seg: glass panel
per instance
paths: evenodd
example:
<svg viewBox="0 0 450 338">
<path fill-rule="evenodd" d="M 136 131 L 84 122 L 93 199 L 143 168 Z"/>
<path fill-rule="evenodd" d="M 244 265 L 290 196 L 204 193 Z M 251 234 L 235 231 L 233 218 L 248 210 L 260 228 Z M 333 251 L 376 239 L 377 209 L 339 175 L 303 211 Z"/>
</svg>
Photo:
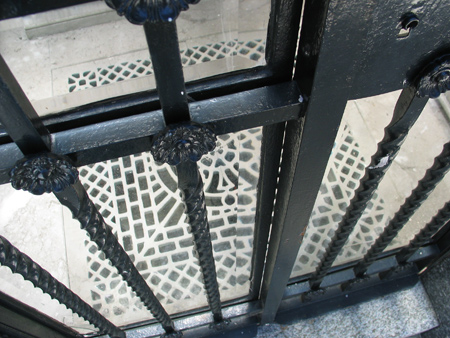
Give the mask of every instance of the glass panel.
<svg viewBox="0 0 450 338">
<path fill-rule="evenodd" d="M 385 126 L 389 123 L 400 91 L 348 102 L 343 119 L 325 174 L 291 277 L 295 277 L 314 272 L 347 207 L 357 188 L 372 155 L 376 150 L 377 143 L 382 139 Z M 372 199 L 334 264 L 339 265 L 362 258 L 415 186 L 433 162 L 434 157 L 441 152 L 443 144 L 450 139 L 450 129 L 448 120 L 434 100 L 430 100 L 419 119 L 411 130 L 399 153 L 380 184 Z M 406 245 L 415 233 L 419 231 L 448 199 L 447 191 L 450 183 L 450 178 L 446 178 L 420 210 L 404 228 L 388 249 Z"/>
<path fill-rule="evenodd" d="M 185 219 L 184 209 L 177 186 L 177 176 L 169 165 L 156 165 L 148 152 L 79 168 L 81 180 L 104 217 L 135 264 L 167 311 L 171 314 L 202 307 L 207 305 L 201 274 L 193 248 L 192 237 Z M 246 296 L 249 291 L 257 181 L 259 172 L 261 128 L 220 136 L 216 150 L 202 158 L 199 169 L 203 176 L 216 268 L 222 301 Z M 101 313 L 118 326 L 150 319 L 151 315 L 125 284 L 115 270 L 98 250 L 67 212 L 65 225 L 70 284 L 75 291 Z"/>
<path fill-rule="evenodd" d="M 144 33 L 142 27 L 131 24 L 111 10 L 102 2 L 91 3 L 0 22 L 0 52 L 4 58 L 35 108 L 41 116 L 66 110 L 73 107 L 108 98 L 155 88 L 155 80 Z M 270 9 L 270 0 L 208 0 L 192 6 L 187 12 L 183 12 L 177 20 L 182 62 L 185 69 L 185 80 L 190 81 L 205 77 L 264 64 L 264 53 L 266 33 Z"/>
<path fill-rule="evenodd" d="M 66 244 L 64 236 L 62 213 L 62 207 L 53 195 L 35 196 L 29 193 L 15 190 L 9 185 L 0 185 L 0 234 L 21 251 L 30 257 L 59 281 L 70 289 L 69 276 L 66 255 Z M 32 283 L 24 280 L 21 275 L 12 273 L 8 267 L 0 266 L 0 291 L 5 293 L 70 327 L 81 333 L 96 331 L 96 329 L 57 301 L 51 299 L 49 295 L 43 293 L 40 289 L 34 288 Z"/>
</svg>

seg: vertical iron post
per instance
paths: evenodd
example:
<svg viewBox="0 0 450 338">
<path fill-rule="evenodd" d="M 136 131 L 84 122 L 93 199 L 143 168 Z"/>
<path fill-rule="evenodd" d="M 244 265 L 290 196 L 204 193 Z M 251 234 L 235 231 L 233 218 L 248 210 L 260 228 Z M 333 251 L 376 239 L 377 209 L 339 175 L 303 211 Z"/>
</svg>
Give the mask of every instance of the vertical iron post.
<svg viewBox="0 0 450 338">
<path fill-rule="evenodd" d="M 171 22 L 145 23 L 144 27 L 151 58 L 159 96 L 165 119 L 166 125 L 188 121 L 190 120 L 189 110 L 187 96 L 185 86 L 177 32 L 176 21 Z"/>
<path fill-rule="evenodd" d="M 312 289 L 318 289 L 350 235 L 359 220 L 377 188 L 398 152 L 411 127 L 412 127 L 421 113 L 428 99 L 416 98 L 416 88 L 412 86 L 404 89 L 401 94 L 396 105 L 392 119 L 389 125 L 385 128 L 383 140 L 378 145 L 378 149 L 371 159 L 370 165 L 365 169 L 365 173 L 343 217 L 316 270 L 310 279 L 309 282 Z"/>
<path fill-rule="evenodd" d="M 50 152 L 50 145 L 41 138 L 43 131 L 35 128 L 42 125 L 36 113 L 15 79 L 8 71 L 2 68 L 2 74 L 6 74 L 6 78 L 2 78 L 0 109 L 0 120 L 5 126 L 10 136 L 22 152 L 28 156 L 18 161 L 10 173 L 12 186 L 16 189 L 21 189 L 37 195 L 53 192 L 61 204 L 69 208 L 80 223 L 82 228 L 86 230 L 92 241 L 96 243 L 100 249 L 118 270 L 122 277 L 141 299 L 145 305 L 161 323 L 168 334 L 176 333 L 174 324 L 132 262 L 90 199 L 78 178 L 78 171 L 67 158 L 53 154 Z"/>
<path fill-rule="evenodd" d="M 26 280 L 31 282 L 36 288 L 40 288 L 43 292 L 49 294 L 51 298 L 55 299 L 99 329 L 104 333 L 108 334 L 110 337 L 125 338 L 125 333 L 110 322 L 64 285 L 57 280 L 48 272 L 35 262 L 28 256 L 20 251 L 7 240 L 0 235 L 0 265 L 9 267 L 13 273 L 20 274 Z"/>
<path fill-rule="evenodd" d="M 165 130 L 155 137 L 151 150 L 152 155 L 157 163 L 166 163 L 176 167 L 178 179 L 178 187 L 181 192 L 188 220 L 194 239 L 195 248 L 197 252 L 206 291 L 208 303 L 212 311 L 216 328 L 219 329 L 229 322 L 223 318 L 221 308 L 220 295 L 216 272 L 206 208 L 202 179 L 196 163 L 203 155 L 213 150 L 216 145 L 216 137 L 212 130 L 202 125 L 192 122 L 168 126 Z"/>
<path fill-rule="evenodd" d="M 408 246 L 404 248 L 396 255 L 396 259 L 399 264 L 405 264 L 408 260 L 419 248 L 425 244 L 430 241 L 433 236 L 440 228 L 446 224 L 450 218 L 450 202 L 447 202 L 424 228 L 409 242 Z"/>
<path fill-rule="evenodd" d="M 437 185 L 444 177 L 450 168 L 450 143 L 445 144 L 442 153 L 436 157 L 433 165 L 427 171 L 424 177 L 419 181 L 417 186 L 403 204 L 378 238 L 368 251 L 362 260 L 355 266 L 354 270 L 357 277 L 362 277 L 366 272 L 369 267 L 392 241 L 414 213 L 422 204 Z"/>
<path fill-rule="evenodd" d="M 50 150 L 50 142 L 49 133 L 43 125 L 36 112 L 18 83 L 1 55 L 0 56 L 0 120 L 10 136 L 25 155 L 47 150 Z"/>
<path fill-rule="evenodd" d="M 210 129 L 190 122 L 190 117 L 175 20 L 181 11 L 189 9 L 189 4 L 196 4 L 200 0 L 189 0 L 165 2 L 131 2 L 124 0 L 115 1 L 106 0 L 107 4 L 134 24 L 143 24 L 153 66 L 159 97 L 167 129 L 155 137 L 151 150 L 156 162 L 169 164 L 177 167 L 177 172 L 179 180 L 178 186 L 182 193 L 184 202 L 200 263 L 207 295 L 208 302 L 212 310 L 217 329 L 226 322 L 223 318 L 221 310 L 220 297 L 218 286 L 209 228 L 206 215 L 206 208 L 201 177 L 196 164 L 203 154 L 215 148 L 215 136 Z"/>
<path fill-rule="evenodd" d="M 143 23 L 154 71 L 160 101 L 167 129 L 154 138 L 151 151 L 157 163 L 167 163 L 176 167 L 178 178 L 178 187 L 182 194 L 184 203 L 200 264 L 207 296 L 208 303 L 213 313 L 215 328 L 219 329 L 228 322 L 222 316 L 219 288 L 217 278 L 204 196 L 202 180 L 196 163 L 202 155 L 215 148 L 215 136 L 209 128 L 191 122 L 182 66 L 176 25 L 175 20 L 179 12 L 168 18 L 160 15 L 153 18 L 148 17 L 138 22 L 134 22 L 127 17 L 131 23 Z M 153 7 L 146 7 L 147 14 L 159 10 L 157 6 Z M 193 4 L 199 0 L 191 0 L 186 3 Z M 181 9 L 186 10 L 187 6 Z"/>
<path fill-rule="evenodd" d="M 11 173 L 11 183 L 14 188 L 28 191 L 36 195 L 53 192 L 62 205 L 70 209 L 74 218 L 79 221 L 82 229 L 86 230 L 90 238 L 112 263 L 122 277 L 142 301 L 147 308 L 162 325 L 167 334 L 176 334 L 174 324 L 133 263 L 114 235 L 93 203 L 78 178 L 78 170 L 73 167 L 68 159 L 51 153 L 42 153 L 35 155 L 30 155 L 17 162 Z"/>
<path fill-rule="evenodd" d="M 281 153 L 286 123 L 279 123 L 263 127 L 261 149 L 260 175 L 258 180 L 257 205 L 255 216 L 254 241 L 252 259 L 251 286 L 251 298 L 257 298 L 261 291 L 261 285 L 269 238 L 277 186 Z M 277 80 L 290 81 L 293 76 L 293 69 L 299 30 L 299 26 L 303 0 L 294 0 L 284 1 L 272 1 L 272 5 L 266 41 L 266 59 L 267 65 Z"/>
<path fill-rule="evenodd" d="M 414 213 L 426 199 L 436 186 L 443 178 L 450 168 L 450 143 L 446 143 L 443 148 L 441 154 L 436 157 L 432 167 L 428 169 L 423 178 L 419 181 L 417 186 L 403 204 L 383 232 L 378 238 L 360 262 L 354 268 L 355 275 L 359 278 L 363 277 L 368 268 L 395 237 Z M 414 81 L 418 89 L 413 93 L 419 98 L 435 98 L 450 89 L 450 54 L 445 54 L 435 59 L 424 68 Z M 418 245 L 427 238 L 431 231 L 446 218 L 446 212 L 445 206 L 422 231 L 411 241 L 410 246 L 404 249 L 397 257 L 400 264 L 404 264 L 414 251 L 414 247 Z M 388 272 L 385 276 L 389 276 Z"/>
<path fill-rule="evenodd" d="M 274 320 L 282 300 L 285 288 L 289 281 L 302 240 L 304 232 L 307 226 L 341 120 L 347 101 L 355 67 L 361 59 L 362 43 L 369 27 L 365 23 L 372 14 L 375 1 L 370 1 L 359 7 L 347 8 L 338 1 L 314 1 L 306 0 L 300 36 L 298 55 L 296 65 L 295 78 L 303 94 L 298 100 L 305 103 L 304 116 L 298 120 L 287 122 L 286 128 L 280 175 L 270 238 L 261 290 L 263 309 L 261 316 L 261 323 L 268 323 Z M 334 20 L 328 16 L 329 6 L 336 17 L 341 16 L 341 21 Z M 361 27 L 356 34 L 353 25 Z M 330 91 L 335 94 L 330 98 Z"/>
</svg>

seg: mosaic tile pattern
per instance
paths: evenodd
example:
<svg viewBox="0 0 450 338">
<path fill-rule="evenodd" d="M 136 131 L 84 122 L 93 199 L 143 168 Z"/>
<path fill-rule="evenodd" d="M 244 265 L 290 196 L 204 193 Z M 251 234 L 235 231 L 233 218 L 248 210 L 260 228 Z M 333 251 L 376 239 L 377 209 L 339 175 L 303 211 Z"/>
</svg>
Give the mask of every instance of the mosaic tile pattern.
<svg viewBox="0 0 450 338">
<path fill-rule="evenodd" d="M 184 209 L 177 186 L 177 179 L 174 170 L 169 165 L 156 165 L 149 153 L 143 153 L 80 168 L 80 177 L 89 194 L 138 269 L 169 313 L 175 313 L 207 305 L 201 274 L 193 248 L 192 237 L 185 219 Z M 202 158 L 199 167 L 203 177 L 217 274 L 222 300 L 237 298 L 248 294 L 251 263 L 254 220 L 256 205 L 256 190 L 259 168 L 261 128 L 220 136 L 216 150 Z M 115 270 L 98 250 L 95 244 L 85 240 L 85 253 L 80 253 L 80 257 L 87 257 L 89 270 L 86 283 L 82 286 L 90 288 L 90 302 L 94 308 L 118 325 L 123 324 L 122 316 L 133 312 L 132 321 L 148 319 L 149 315 L 140 302 L 131 292 Z"/>
<path fill-rule="evenodd" d="M 150 58 L 143 60 L 136 60 L 132 62 L 125 62 L 108 66 L 104 68 L 98 68 L 80 73 L 73 73 L 67 80 L 68 92 L 72 92 L 89 88 L 96 87 L 125 80 L 153 74 L 153 68 Z M 265 51 L 265 40 L 257 39 L 249 41 L 242 41 L 234 40 L 226 42 L 211 43 L 181 50 L 181 60 L 184 67 L 239 55 L 254 61 L 258 61 L 264 59 Z"/>
</svg>

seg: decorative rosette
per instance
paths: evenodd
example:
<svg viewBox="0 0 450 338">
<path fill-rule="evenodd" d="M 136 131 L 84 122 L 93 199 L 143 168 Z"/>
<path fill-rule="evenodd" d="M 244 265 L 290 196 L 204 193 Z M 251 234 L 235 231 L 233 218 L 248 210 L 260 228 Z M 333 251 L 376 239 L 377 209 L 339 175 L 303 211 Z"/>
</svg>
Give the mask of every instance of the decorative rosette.
<svg viewBox="0 0 450 338">
<path fill-rule="evenodd" d="M 424 74 L 420 78 L 418 83 L 417 94 L 419 97 L 423 97 L 427 96 L 431 98 L 435 98 L 450 89 L 450 54 L 447 54 L 433 61 L 425 70 Z"/>
<path fill-rule="evenodd" d="M 166 162 L 170 165 L 177 165 L 180 163 L 189 161 L 196 162 L 201 159 L 201 157 L 214 149 L 216 145 L 216 136 L 210 128 L 193 122 L 171 125 L 155 137 L 153 144 L 150 150 L 156 162 L 161 164 Z"/>
<path fill-rule="evenodd" d="M 35 195 L 42 195 L 43 193 L 60 192 L 77 181 L 78 177 L 78 171 L 66 158 L 50 153 L 45 153 L 26 157 L 18 161 L 10 173 L 11 183 L 15 189 L 28 191 Z"/>
<path fill-rule="evenodd" d="M 184 11 L 188 9 L 190 4 L 196 4 L 201 0 L 105 0 L 107 5 L 116 11 L 121 16 L 125 16 L 127 20 L 134 24 L 143 24 L 146 22 L 171 22 L 177 18 L 181 11 Z"/>
</svg>

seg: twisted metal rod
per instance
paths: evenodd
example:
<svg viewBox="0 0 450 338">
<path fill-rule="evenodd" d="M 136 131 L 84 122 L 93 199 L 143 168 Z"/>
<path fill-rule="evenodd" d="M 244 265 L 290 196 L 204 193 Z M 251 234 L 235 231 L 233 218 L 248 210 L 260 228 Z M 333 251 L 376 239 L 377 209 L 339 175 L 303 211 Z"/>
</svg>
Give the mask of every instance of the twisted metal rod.
<svg viewBox="0 0 450 338">
<path fill-rule="evenodd" d="M 402 92 L 395 108 L 392 120 L 389 125 L 385 128 L 384 138 L 378 145 L 376 153 L 372 156 L 370 165 L 365 169 L 365 173 L 355 194 L 351 201 L 346 213 L 343 217 L 318 266 L 309 281 L 311 289 L 318 289 L 357 223 L 378 186 L 397 154 L 405 138 L 422 111 L 422 106 L 418 107 L 411 107 L 415 93 L 415 87 L 408 87 Z"/>
<path fill-rule="evenodd" d="M 213 314 L 216 329 L 220 329 L 229 323 L 222 315 L 219 289 L 213 253 L 202 180 L 196 162 L 200 160 L 203 155 L 213 150 L 216 144 L 216 136 L 210 128 L 193 122 L 186 122 L 181 124 L 176 124 L 169 126 L 155 138 L 150 151 L 157 163 L 166 163 L 176 167 L 178 179 L 178 188 L 180 189 L 192 235 L 194 239 L 195 249 L 197 253 L 207 295 L 207 300 Z"/>
<path fill-rule="evenodd" d="M 408 260 L 418 249 L 429 241 L 432 237 L 450 218 L 450 200 L 444 206 L 420 232 L 410 241 L 408 246 L 404 248 L 396 255 L 396 259 L 399 264 L 405 264 Z"/>
<path fill-rule="evenodd" d="M 196 163 L 190 162 L 177 164 L 178 182 L 178 187 L 181 192 L 183 201 L 185 205 L 185 210 L 190 226 L 191 232 L 194 238 L 195 249 L 198 254 L 199 261 L 207 294 L 207 299 L 214 317 L 215 322 L 219 322 L 223 321 L 219 289 L 213 254 L 210 231 L 207 216 L 203 187 L 203 183 Z"/>
<path fill-rule="evenodd" d="M 64 285 L 56 279 L 47 271 L 29 257 L 14 246 L 6 239 L 0 235 L 0 264 L 9 267 L 13 273 L 20 274 L 26 280 L 31 282 L 36 288 L 40 288 L 43 292 L 48 294 L 62 304 L 99 329 L 103 333 L 107 333 L 110 337 L 125 338 L 125 333 L 114 325 Z"/>
<path fill-rule="evenodd" d="M 362 260 L 355 266 L 354 270 L 357 277 L 363 276 L 369 267 L 392 241 L 415 212 L 427 198 L 437 185 L 444 177 L 450 168 L 450 142 L 445 144 L 441 154 L 436 157 L 432 167 L 429 168 L 422 179 L 418 183 L 417 187 L 413 190 L 411 194 L 397 212 L 394 217 L 366 254 Z"/>
<path fill-rule="evenodd" d="M 91 200 L 78 178 L 78 170 L 64 157 L 49 153 L 44 153 L 27 157 L 17 162 L 10 174 L 12 186 L 16 189 L 22 189 L 37 195 L 53 192 L 62 205 L 66 206 L 72 211 L 73 217 L 79 221 L 82 229 L 86 230 L 90 238 L 112 263 L 122 277 L 142 301 L 146 307 L 162 325 L 167 334 L 177 336 L 173 322 L 131 260 L 116 238 Z"/>
<path fill-rule="evenodd" d="M 146 307 L 161 324 L 167 333 L 173 333 L 175 329 L 173 322 L 165 310 L 133 263 L 112 232 L 110 227 L 106 224 L 103 218 L 100 214 L 82 186 L 81 182 L 78 181 L 73 188 L 77 193 L 80 203 L 80 208 L 73 213 L 73 217 L 79 221 L 82 229 L 86 230 L 91 240 L 96 243 L 99 248 L 117 269 L 119 273 L 136 294 L 142 301 Z M 70 208 L 72 208 L 61 193 L 55 193 L 62 204 Z"/>
</svg>

